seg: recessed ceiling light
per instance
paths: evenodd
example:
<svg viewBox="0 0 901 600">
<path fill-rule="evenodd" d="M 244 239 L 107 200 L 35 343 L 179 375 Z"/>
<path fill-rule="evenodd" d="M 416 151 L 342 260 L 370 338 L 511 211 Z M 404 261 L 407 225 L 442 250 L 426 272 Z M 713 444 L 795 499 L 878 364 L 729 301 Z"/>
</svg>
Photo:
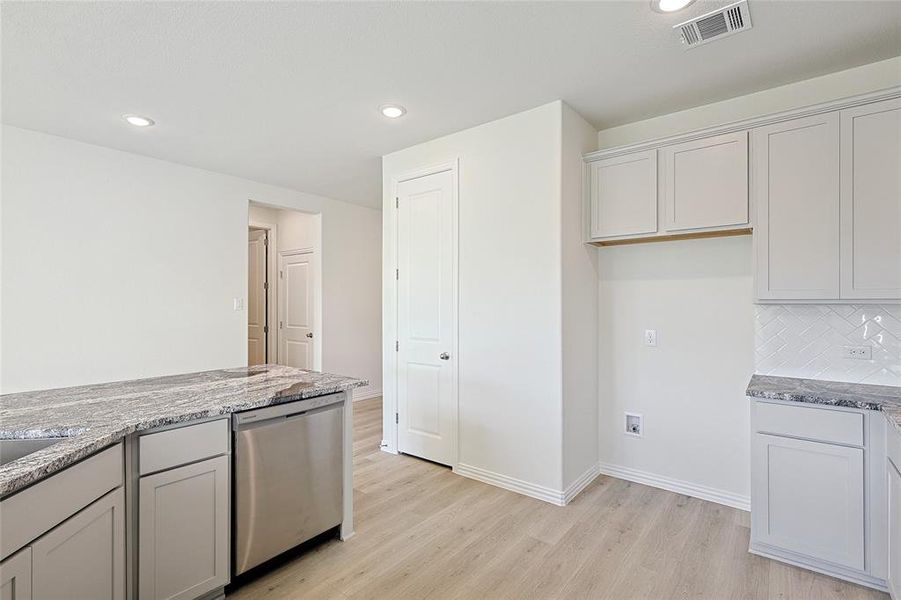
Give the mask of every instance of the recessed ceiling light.
<svg viewBox="0 0 901 600">
<path fill-rule="evenodd" d="M 132 114 L 123 114 L 123 119 L 133 126 L 140 127 L 147 127 L 152 126 L 156 123 L 148 117 Z"/>
<path fill-rule="evenodd" d="M 406 109 L 402 106 L 394 104 L 388 104 L 380 107 L 380 111 L 384 116 L 389 118 L 394 119 L 398 118 L 406 114 Z"/>
<path fill-rule="evenodd" d="M 666 13 L 670 13 L 678 11 L 692 4 L 696 0 L 651 0 L 651 8 L 657 12 Z"/>
</svg>

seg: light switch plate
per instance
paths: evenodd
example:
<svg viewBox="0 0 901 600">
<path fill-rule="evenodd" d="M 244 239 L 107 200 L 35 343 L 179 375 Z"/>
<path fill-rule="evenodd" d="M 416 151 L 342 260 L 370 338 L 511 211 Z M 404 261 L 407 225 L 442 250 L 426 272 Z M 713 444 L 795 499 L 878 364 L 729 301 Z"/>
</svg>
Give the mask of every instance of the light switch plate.
<svg viewBox="0 0 901 600">
<path fill-rule="evenodd" d="M 244 302 L 243 298 L 234 298 L 233 301 L 233 310 L 236 311 L 242 311 L 244 308 Z"/>
<path fill-rule="evenodd" d="M 650 347 L 657 347 L 657 330 L 653 329 L 646 329 L 644 333 L 644 345 Z"/>
</svg>

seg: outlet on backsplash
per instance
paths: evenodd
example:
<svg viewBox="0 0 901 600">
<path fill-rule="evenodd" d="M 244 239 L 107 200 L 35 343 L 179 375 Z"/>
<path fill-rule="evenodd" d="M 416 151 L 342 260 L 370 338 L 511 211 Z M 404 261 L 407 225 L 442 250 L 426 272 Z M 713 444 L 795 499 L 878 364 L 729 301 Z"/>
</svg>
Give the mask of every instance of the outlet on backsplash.
<svg viewBox="0 0 901 600">
<path fill-rule="evenodd" d="M 843 358 L 865 360 L 872 360 L 872 347 L 868 346 L 843 346 Z"/>
</svg>

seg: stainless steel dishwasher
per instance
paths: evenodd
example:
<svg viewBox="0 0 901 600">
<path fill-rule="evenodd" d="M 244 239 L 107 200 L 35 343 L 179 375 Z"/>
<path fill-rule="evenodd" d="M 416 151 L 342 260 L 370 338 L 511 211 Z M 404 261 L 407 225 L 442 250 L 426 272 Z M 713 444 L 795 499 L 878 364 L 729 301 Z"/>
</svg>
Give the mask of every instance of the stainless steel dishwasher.
<svg viewBox="0 0 901 600">
<path fill-rule="evenodd" d="M 234 574 L 238 575 L 340 524 L 342 520 L 343 446 L 343 394 L 333 394 L 235 414 L 233 422 L 234 436 Z"/>
</svg>

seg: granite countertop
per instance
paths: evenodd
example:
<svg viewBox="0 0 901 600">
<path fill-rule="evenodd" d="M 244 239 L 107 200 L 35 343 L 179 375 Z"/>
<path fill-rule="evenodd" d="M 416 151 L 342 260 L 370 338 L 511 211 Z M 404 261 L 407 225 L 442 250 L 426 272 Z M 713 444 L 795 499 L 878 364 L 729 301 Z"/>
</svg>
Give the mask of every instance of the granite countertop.
<svg viewBox="0 0 901 600">
<path fill-rule="evenodd" d="M 60 442 L 0 466 L 0 496 L 8 495 L 62 469 L 134 432 L 348 390 L 369 384 L 365 380 L 275 365 L 257 366 L 57 389 L 0 395 L 0 439 L 64 438 Z"/>
<path fill-rule="evenodd" d="M 890 423 L 897 431 L 901 432 L 901 387 L 864 384 L 760 375 L 754 374 L 751 379 L 746 392 L 746 396 L 768 399 L 882 411 Z"/>
</svg>

